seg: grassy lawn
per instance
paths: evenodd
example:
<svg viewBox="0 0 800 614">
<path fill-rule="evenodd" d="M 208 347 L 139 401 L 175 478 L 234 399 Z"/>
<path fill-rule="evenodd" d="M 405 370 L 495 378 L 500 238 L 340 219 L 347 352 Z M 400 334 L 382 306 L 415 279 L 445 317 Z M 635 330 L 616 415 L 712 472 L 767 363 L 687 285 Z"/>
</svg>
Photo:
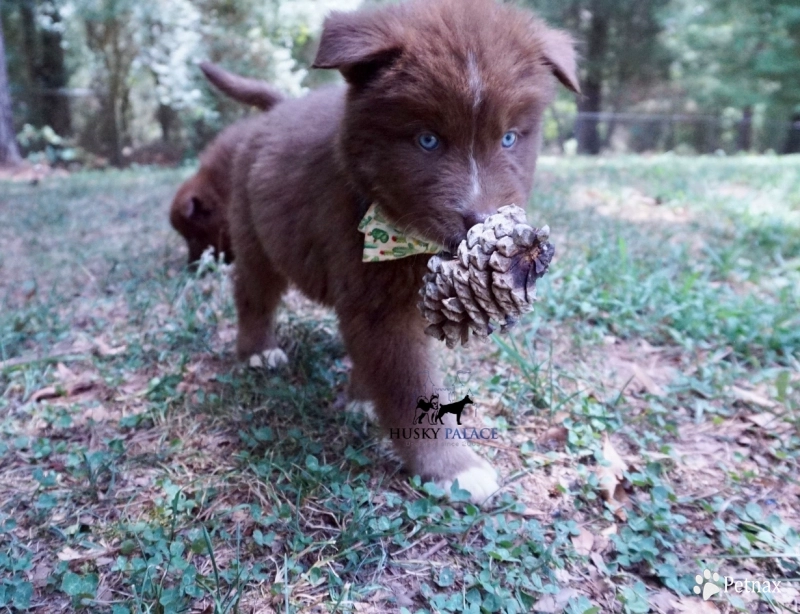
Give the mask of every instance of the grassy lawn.
<svg viewBox="0 0 800 614">
<path fill-rule="evenodd" d="M 800 157 L 660 158 L 542 159 L 530 220 L 550 225 L 558 256 L 539 287 L 540 305 L 511 334 L 463 351 L 440 350 L 440 361 L 452 382 L 465 377 L 479 407 L 467 421 L 499 428 L 500 438 L 480 448 L 502 471 L 504 490 L 483 510 L 457 499 L 449 503 L 435 486 L 408 478 L 366 417 L 338 411 L 349 368 L 333 315 L 290 292 L 280 315 L 280 334 L 291 363 L 277 374 L 243 368 L 232 359 L 235 322 L 227 267 L 208 261 L 197 275 L 184 269 L 185 247 L 166 222 L 169 199 L 189 170 L 82 173 L 30 183 L 0 183 L 0 612 L 222 613 L 231 612 L 461 612 L 674 613 L 800 611 L 800 584 L 783 580 L 778 592 L 737 591 L 733 584 L 706 602 L 692 592 L 703 569 L 740 582 L 800 577 Z"/>
</svg>

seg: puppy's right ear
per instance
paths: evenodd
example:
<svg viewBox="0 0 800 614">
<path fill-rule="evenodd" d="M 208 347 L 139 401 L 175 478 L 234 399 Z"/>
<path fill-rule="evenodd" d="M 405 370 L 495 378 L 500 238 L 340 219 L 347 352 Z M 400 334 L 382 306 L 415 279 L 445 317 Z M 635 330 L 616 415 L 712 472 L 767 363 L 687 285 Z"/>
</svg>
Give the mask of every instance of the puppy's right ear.
<svg viewBox="0 0 800 614">
<path fill-rule="evenodd" d="M 574 41 L 568 33 L 560 30 L 548 29 L 543 34 L 544 58 L 558 80 L 566 87 L 576 93 L 580 94 L 580 86 L 577 73 L 577 65 Z"/>
<path fill-rule="evenodd" d="M 358 85 L 365 83 L 374 77 L 379 71 L 387 66 L 399 55 L 401 48 L 396 23 L 386 9 L 350 13 L 333 12 L 325 21 L 318 51 L 312 68 L 338 69 L 349 83 Z"/>
</svg>

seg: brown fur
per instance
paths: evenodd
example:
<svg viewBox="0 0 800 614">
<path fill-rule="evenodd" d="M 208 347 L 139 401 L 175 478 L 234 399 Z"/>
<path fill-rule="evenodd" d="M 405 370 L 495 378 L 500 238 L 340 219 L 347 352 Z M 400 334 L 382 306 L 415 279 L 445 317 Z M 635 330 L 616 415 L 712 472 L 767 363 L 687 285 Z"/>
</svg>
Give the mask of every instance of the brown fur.
<svg viewBox="0 0 800 614">
<path fill-rule="evenodd" d="M 189 264 L 196 262 L 208 247 L 213 247 L 217 256 L 224 252 L 226 261 L 231 262 L 233 258 L 227 215 L 232 190 L 231 177 L 234 149 L 255 128 L 253 119 L 246 119 L 231 125 L 218 135 L 201 153 L 199 171 L 180 186 L 170 208 L 170 220 L 172 225 L 187 241 Z M 242 102 L 267 111 L 282 99 L 280 95 L 266 83 L 232 74 L 212 64 L 201 63 L 200 68 L 211 83 L 223 92 Z"/>
<path fill-rule="evenodd" d="M 232 74 L 209 62 L 201 62 L 199 66 L 207 79 L 222 92 L 243 103 L 267 111 L 283 98 L 280 93 L 265 82 Z"/>
<path fill-rule="evenodd" d="M 230 221 L 236 264 L 235 295 L 239 321 L 237 352 L 242 359 L 277 347 L 273 327 L 275 310 L 290 280 L 310 297 L 337 310 L 344 341 L 354 364 L 354 396 L 373 402 L 384 429 L 408 427 L 412 424 L 419 391 L 416 374 L 424 370 L 437 374 L 416 302 L 428 256 L 415 256 L 391 262 L 361 263 L 363 237 L 356 228 L 370 203 L 377 200 L 394 223 L 414 234 L 453 247 L 475 222 L 504 204 L 528 202 L 540 139 L 541 115 L 555 94 L 555 77 L 577 92 L 575 58 L 568 35 L 548 28 L 528 12 L 489 0 L 422 0 L 356 13 L 333 13 L 326 21 L 315 66 L 340 69 L 349 87 L 318 90 L 302 99 L 282 102 L 260 119 L 257 127 L 236 153 Z M 402 442 L 397 447 L 411 471 L 447 484 L 458 476 L 473 493 L 495 488 L 494 478 L 476 478 L 470 470 L 489 471 L 489 466 L 469 449 L 427 440 Z M 423 132 L 434 132 L 442 141 L 437 151 L 423 151 L 416 139 Z M 509 129 L 520 133 L 514 148 L 503 149 L 499 143 Z"/>
</svg>

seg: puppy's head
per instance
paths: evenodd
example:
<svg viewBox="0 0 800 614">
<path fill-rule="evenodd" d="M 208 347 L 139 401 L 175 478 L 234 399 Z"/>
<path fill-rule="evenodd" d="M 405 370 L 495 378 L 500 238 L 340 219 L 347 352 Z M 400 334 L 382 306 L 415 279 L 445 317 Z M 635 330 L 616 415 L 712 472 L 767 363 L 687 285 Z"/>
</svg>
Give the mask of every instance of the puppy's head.
<svg viewBox="0 0 800 614">
<path fill-rule="evenodd" d="M 186 240 L 189 252 L 188 259 L 190 264 L 196 262 L 208 247 L 213 247 L 216 254 L 225 252 L 227 260 L 231 257 L 225 213 L 225 204 L 209 180 L 200 171 L 182 184 L 173 200 L 170 211 L 170 220 L 172 225 Z"/>
<path fill-rule="evenodd" d="M 490 0 L 421 0 L 357 13 L 333 13 L 326 21 L 314 66 L 340 69 L 350 87 L 341 138 L 343 160 L 362 195 L 378 201 L 398 226 L 454 249 L 471 226 L 499 207 L 511 203 L 524 205 L 529 197 L 540 139 L 542 114 L 555 95 L 556 80 L 575 92 L 579 90 L 572 39 L 565 33 L 550 28 L 526 11 Z"/>
</svg>

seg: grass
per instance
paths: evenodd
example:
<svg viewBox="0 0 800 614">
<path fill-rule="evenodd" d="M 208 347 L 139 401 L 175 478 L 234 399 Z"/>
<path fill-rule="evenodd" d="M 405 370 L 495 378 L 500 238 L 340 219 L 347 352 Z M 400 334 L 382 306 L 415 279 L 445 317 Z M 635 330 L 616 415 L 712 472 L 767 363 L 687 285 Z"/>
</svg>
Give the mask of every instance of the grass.
<svg viewBox="0 0 800 614">
<path fill-rule="evenodd" d="M 145 613 L 322 612 L 798 612 L 800 587 L 784 580 L 779 593 L 736 592 L 734 585 L 705 604 L 693 593 L 696 575 L 707 568 L 733 581 L 800 578 L 800 159 L 790 157 L 542 159 L 530 218 L 550 224 L 558 258 L 540 285 L 541 303 L 510 335 L 468 350 L 439 352 L 442 366 L 455 385 L 465 371 L 480 408 L 470 421 L 498 428 L 501 438 L 482 450 L 502 471 L 505 488 L 491 505 L 478 510 L 456 489 L 448 501 L 437 487 L 407 476 L 365 418 L 336 410 L 350 369 L 332 314 L 290 293 L 280 315 L 279 334 L 291 363 L 277 374 L 245 369 L 231 358 L 235 326 L 227 266 L 206 260 L 197 274 L 184 270 L 184 248 L 166 221 L 166 205 L 186 170 L 83 173 L 29 184 L 0 183 L 0 579 L 0 611 Z"/>
</svg>

